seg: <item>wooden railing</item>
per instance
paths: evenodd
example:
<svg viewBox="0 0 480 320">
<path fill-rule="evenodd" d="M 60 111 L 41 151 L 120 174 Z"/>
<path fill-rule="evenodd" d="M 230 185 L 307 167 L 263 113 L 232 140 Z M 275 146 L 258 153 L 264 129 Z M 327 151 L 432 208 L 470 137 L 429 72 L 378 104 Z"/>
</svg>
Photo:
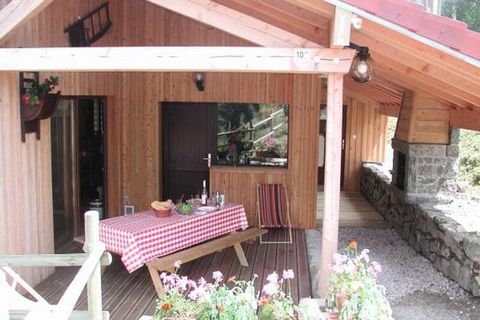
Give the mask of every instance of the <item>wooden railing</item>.
<svg viewBox="0 0 480 320">
<path fill-rule="evenodd" d="M 275 124 L 274 120 L 275 116 L 283 112 L 283 107 L 273 112 L 270 115 L 270 116 L 256 123 L 250 122 L 242 127 L 232 130 L 217 133 L 218 136 L 223 136 L 242 132 L 249 133 L 249 140 L 253 145 L 261 141 L 274 134 L 276 130 L 280 129 L 286 123 L 282 122 Z M 257 132 L 259 128 L 269 122 L 270 122 L 269 131 L 261 137 L 257 137 Z"/>
<path fill-rule="evenodd" d="M 100 266 L 111 265 L 112 258 L 110 254 L 104 252 L 105 248 L 104 244 L 99 241 L 99 217 L 97 211 L 87 211 L 85 215 L 85 253 L 69 254 L 51 254 L 8 256 L 0 256 L 0 270 L 9 275 L 12 280 L 10 284 L 12 296 L 18 295 L 21 301 L 26 300 L 14 289 L 17 283 L 37 300 L 38 308 L 31 308 L 32 303 L 26 303 L 24 308 L 12 310 L 8 309 L 9 319 L 24 319 L 27 314 L 29 319 L 52 319 L 56 320 L 73 319 L 88 319 L 92 320 L 109 319 L 109 312 L 102 311 L 101 274 Z M 9 267 L 42 266 L 82 266 L 68 287 L 57 305 L 50 305 L 16 274 Z M 87 284 L 87 293 L 88 311 L 78 311 L 73 309 L 85 286 Z M 49 318 L 44 317 L 46 311 Z M 5 307 L 0 304 L 0 309 Z M 42 311 L 42 314 L 35 314 Z"/>
</svg>

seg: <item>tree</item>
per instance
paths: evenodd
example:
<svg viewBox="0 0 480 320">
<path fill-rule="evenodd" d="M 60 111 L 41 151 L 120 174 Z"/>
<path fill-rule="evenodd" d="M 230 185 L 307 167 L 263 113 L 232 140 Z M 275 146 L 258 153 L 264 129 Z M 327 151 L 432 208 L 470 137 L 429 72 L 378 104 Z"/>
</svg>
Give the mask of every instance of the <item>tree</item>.
<svg viewBox="0 0 480 320">
<path fill-rule="evenodd" d="M 465 22 L 468 25 L 469 29 L 480 32 L 480 0 L 443 0 L 441 9 L 442 15 L 448 17 Z"/>
</svg>

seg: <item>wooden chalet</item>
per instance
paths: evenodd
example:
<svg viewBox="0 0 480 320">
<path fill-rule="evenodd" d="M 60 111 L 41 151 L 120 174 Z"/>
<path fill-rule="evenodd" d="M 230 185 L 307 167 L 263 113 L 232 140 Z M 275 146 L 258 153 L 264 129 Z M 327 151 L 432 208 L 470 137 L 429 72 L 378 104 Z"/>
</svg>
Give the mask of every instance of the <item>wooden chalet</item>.
<svg viewBox="0 0 480 320">
<path fill-rule="evenodd" d="M 51 75 L 60 77 L 61 96 L 79 106 L 85 98 L 102 100 L 104 181 L 102 191 L 106 218 L 122 215 L 126 204 L 134 205 L 136 211 L 148 209 L 153 200 L 161 198 L 165 191 L 165 105 L 179 103 L 194 108 L 203 103 L 280 103 L 289 104 L 288 167 L 211 166 L 209 173 L 210 190 L 222 189 L 230 200 L 244 204 L 251 224 L 255 224 L 255 187 L 260 182 L 281 182 L 287 185 L 292 223 L 295 228 L 306 229 L 316 227 L 318 175 L 318 140 L 322 105 L 326 106 L 326 142 L 324 178 L 324 203 L 322 275 L 328 274 L 330 257 L 337 247 L 339 189 L 352 192 L 360 191 L 360 170 L 362 162 L 384 162 L 388 116 L 399 117 L 395 138 L 411 144 L 448 144 L 451 128 L 480 129 L 480 35 L 470 30 L 462 23 L 428 13 L 423 7 L 406 0 L 365 1 L 351 0 L 108 0 L 108 15 L 112 26 L 88 47 L 71 47 L 65 30 L 103 4 L 106 0 L 0 0 L 0 186 L 0 203 L 3 209 L 0 221 L 0 254 L 54 253 L 55 249 L 53 216 L 55 197 L 59 194 L 52 181 L 60 167 L 54 164 L 55 152 L 69 152 L 65 146 L 75 145 L 74 136 L 64 136 L 69 142 L 59 149 L 52 134 L 53 120 L 39 120 L 39 133 L 26 133 L 23 143 L 20 108 L 23 72 L 39 72 L 40 80 Z M 368 47 L 374 66 L 374 78 L 367 83 L 356 83 L 348 73 L 356 51 L 349 47 L 350 42 Z M 71 237 L 82 234 L 81 206 L 78 200 L 69 206 Z M 68 155 L 68 164 L 61 169 L 79 177 L 82 152 Z M 52 271 L 47 268 L 23 273 L 30 284 L 37 283 Z M 203 91 L 198 90 L 191 76 L 201 71 L 205 78 Z M 75 185 L 60 197 L 75 198 L 79 191 Z M 182 145 L 173 145 L 167 150 L 181 150 Z"/>
</svg>

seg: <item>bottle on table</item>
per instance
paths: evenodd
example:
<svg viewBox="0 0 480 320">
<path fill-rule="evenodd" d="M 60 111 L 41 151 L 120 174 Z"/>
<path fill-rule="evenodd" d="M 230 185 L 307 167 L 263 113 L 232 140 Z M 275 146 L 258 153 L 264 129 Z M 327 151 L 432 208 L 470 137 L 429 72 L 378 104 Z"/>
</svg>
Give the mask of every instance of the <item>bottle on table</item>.
<svg viewBox="0 0 480 320">
<path fill-rule="evenodd" d="M 203 180 L 203 186 L 201 196 L 201 205 L 207 205 L 208 192 L 206 186 L 206 180 Z"/>
</svg>

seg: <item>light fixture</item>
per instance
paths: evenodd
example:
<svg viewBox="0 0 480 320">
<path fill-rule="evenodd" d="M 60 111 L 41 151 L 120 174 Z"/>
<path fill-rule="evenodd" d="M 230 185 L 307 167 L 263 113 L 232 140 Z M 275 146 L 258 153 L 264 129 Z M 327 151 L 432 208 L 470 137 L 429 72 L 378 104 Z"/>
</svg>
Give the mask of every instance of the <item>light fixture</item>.
<svg viewBox="0 0 480 320">
<path fill-rule="evenodd" d="M 193 74 L 193 79 L 196 86 L 199 92 L 200 91 L 204 91 L 204 86 L 205 76 L 204 74 L 200 72 L 197 72 Z"/>
<path fill-rule="evenodd" d="M 357 50 L 357 54 L 353 60 L 352 65 L 350 70 L 350 74 L 354 80 L 360 83 L 366 83 L 373 78 L 373 65 L 372 60 L 369 53 L 369 48 L 364 46 L 359 46 L 353 43 L 350 43 L 349 47 Z"/>
</svg>

